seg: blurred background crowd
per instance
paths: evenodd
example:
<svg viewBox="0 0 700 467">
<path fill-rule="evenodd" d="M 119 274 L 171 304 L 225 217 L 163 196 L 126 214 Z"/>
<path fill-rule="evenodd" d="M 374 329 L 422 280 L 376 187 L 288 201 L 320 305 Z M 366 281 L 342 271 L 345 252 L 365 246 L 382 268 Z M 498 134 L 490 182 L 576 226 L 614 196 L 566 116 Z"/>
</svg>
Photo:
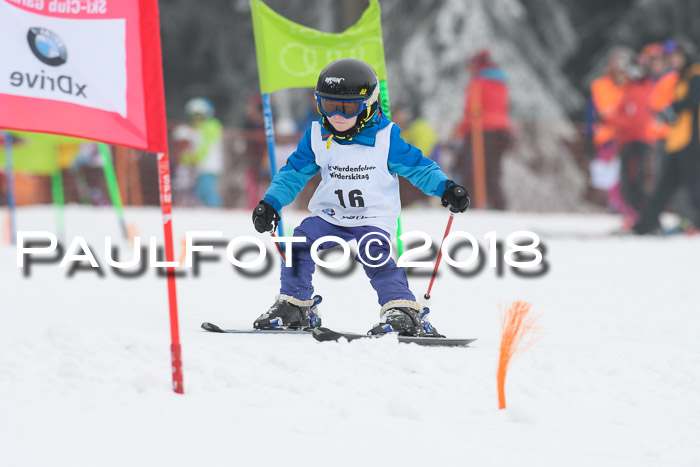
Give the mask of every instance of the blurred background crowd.
<svg viewBox="0 0 700 467">
<path fill-rule="evenodd" d="M 658 214 L 667 209 L 680 215 L 679 229 L 693 231 L 700 223 L 700 157 L 698 113 L 700 94 L 695 45 L 700 37 L 692 18 L 700 18 L 700 2 L 689 0 L 627 0 L 578 2 L 571 0 L 380 0 L 392 118 L 401 127 L 403 137 L 439 163 L 450 176 L 470 189 L 477 207 L 499 210 L 620 213 L 622 228 L 645 234 L 659 229 Z M 175 205 L 252 209 L 262 197 L 270 178 L 249 5 L 246 0 L 209 0 L 205 5 L 187 0 L 160 1 L 166 91 Z M 109 197 L 98 147 L 91 142 L 19 133 L 12 135 L 18 158 L 16 185 L 18 205 L 50 203 L 59 177 L 64 201 L 107 205 Z M 311 121 L 319 118 L 312 89 L 292 89 L 272 94 L 277 166 L 282 167 Z M 367 6 L 367 0 L 268 0 L 268 5 L 290 20 L 324 31 L 338 32 L 355 23 Z M 157 165 L 154 156 L 115 146 L 111 152 L 122 198 L 126 205 L 158 205 Z M 403 206 L 432 202 L 402 179 L 401 190 Z M 293 205 L 303 210 L 319 179 L 313 179 Z M 41 161 L 22 168 L 21 151 L 44 154 Z M 0 203 L 6 203 L 6 185 L 3 173 Z"/>
</svg>

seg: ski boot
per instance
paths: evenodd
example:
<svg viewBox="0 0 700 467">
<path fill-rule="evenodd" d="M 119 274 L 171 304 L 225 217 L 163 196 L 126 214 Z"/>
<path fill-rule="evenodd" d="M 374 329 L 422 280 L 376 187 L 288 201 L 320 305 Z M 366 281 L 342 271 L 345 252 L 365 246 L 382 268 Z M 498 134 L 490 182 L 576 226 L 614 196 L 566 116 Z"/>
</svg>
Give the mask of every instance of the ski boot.
<svg viewBox="0 0 700 467">
<path fill-rule="evenodd" d="M 442 337 L 427 319 L 429 308 L 423 308 L 419 303 L 409 300 L 395 300 L 389 302 L 383 306 L 380 312 L 381 318 L 380 322 L 371 329 L 368 334 L 373 335 L 377 335 L 395 332 L 402 336 L 429 337 Z"/>
<path fill-rule="evenodd" d="M 299 329 L 320 327 L 322 323 L 318 306 L 323 298 L 319 295 L 314 296 L 312 300 L 300 300 L 290 296 L 284 295 L 278 295 L 275 302 L 269 310 L 258 318 L 254 323 L 254 329 Z"/>
<path fill-rule="evenodd" d="M 312 328 L 316 328 L 321 327 L 322 322 L 321 317 L 320 311 L 318 306 L 322 301 L 322 297 L 319 295 L 314 295 L 312 298 L 312 304 L 309 311 L 309 318 L 310 322 L 309 327 Z"/>
<path fill-rule="evenodd" d="M 311 323 L 310 310 L 314 304 L 314 300 L 300 300 L 287 295 L 278 295 L 274 304 L 253 323 L 253 328 L 266 330 L 275 329 L 301 329 L 310 327 Z M 316 316 L 315 320 L 320 327 L 320 318 Z"/>
</svg>

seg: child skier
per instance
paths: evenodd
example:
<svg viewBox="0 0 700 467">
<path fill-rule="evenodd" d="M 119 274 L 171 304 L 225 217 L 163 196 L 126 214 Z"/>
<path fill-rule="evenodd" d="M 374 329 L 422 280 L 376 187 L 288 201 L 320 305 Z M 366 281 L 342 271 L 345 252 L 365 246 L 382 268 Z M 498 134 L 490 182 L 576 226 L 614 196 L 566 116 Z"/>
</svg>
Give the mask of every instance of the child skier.
<svg viewBox="0 0 700 467">
<path fill-rule="evenodd" d="M 387 239 L 380 244 L 376 241 L 358 247 L 358 258 L 378 295 L 381 321 L 368 332 L 375 335 L 390 332 L 415 336 L 440 336 L 430 324 L 421 320 L 422 308 L 409 288 L 406 275 L 389 256 L 390 246 L 387 242 L 391 232 L 396 232 L 400 203 L 398 175 L 403 176 L 427 194 L 441 197 L 442 204 L 455 212 L 465 212 L 469 205 L 468 193 L 449 179 L 436 163 L 423 156 L 420 150 L 406 143 L 400 136 L 400 128 L 389 120 L 378 105 L 379 85 L 377 76 L 373 68 L 361 60 L 348 58 L 335 61 L 326 66 L 319 76 L 315 92 L 321 119 L 312 123 L 286 164 L 274 177 L 263 199 L 253 212 L 253 224 L 258 232 L 272 231 L 280 217 L 278 213 L 282 207 L 292 202 L 313 175 L 320 171 L 323 177 L 308 206 L 312 213 L 294 231 L 294 237 L 306 237 L 305 243 L 293 243 L 291 258 L 292 267 L 282 267 L 280 292 L 271 308 L 254 322 L 255 329 L 296 328 L 309 326 L 313 292 L 312 277 L 315 266 L 310 254 L 311 244 L 320 237 L 332 235 L 347 241 L 355 239 L 359 242 L 366 235 Z M 333 241 L 319 248 L 334 246 Z"/>
</svg>

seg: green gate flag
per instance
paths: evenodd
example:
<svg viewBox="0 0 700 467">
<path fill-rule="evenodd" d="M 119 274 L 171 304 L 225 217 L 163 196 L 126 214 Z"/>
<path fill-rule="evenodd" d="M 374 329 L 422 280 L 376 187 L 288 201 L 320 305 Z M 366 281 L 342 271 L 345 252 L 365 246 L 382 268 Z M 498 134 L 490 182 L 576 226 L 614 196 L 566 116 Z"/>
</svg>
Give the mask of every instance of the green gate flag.
<svg viewBox="0 0 700 467">
<path fill-rule="evenodd" d="M 356 58 L 365 61 L 374 68 L 380 81 L 386 79 L 386 71 L 379 5 L 378 0 L 370 0 L 369 5 L 357 23 L 341 33 L 327 33 L 303 26 L 287 19 L 275 12 L 260 0 L 251 0 L 251 6 L 261 92 L 265 94 L 278 90 L 292 88 L 315 88 L 319 73 L 328 63 L 341 58 Z"/>
</svg>

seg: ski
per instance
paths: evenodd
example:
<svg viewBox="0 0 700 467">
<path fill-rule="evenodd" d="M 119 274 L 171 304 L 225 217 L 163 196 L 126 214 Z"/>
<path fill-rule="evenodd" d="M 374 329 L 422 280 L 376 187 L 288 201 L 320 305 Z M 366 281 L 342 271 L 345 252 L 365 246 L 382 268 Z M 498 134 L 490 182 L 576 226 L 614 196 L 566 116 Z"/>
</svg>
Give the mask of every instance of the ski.
<svg viewBox="0 0 700 467">
<path fill-rule="evenodd" d="M 209 332 L 220 333 L 249 334 L 307 334 L 312 328 L 294 329 L 285 329 L 281 328 L 277 329 L 224 329 L 219 326 L 209 322 L 204 322 L 200 325 L 202 329 Z M 321 321 L 318 312 L 318 305 L 322 302 L 322 298 L 320 295 L 316 295 L 312 298 L 313 303 L 310 309 L 310 316 L 311 326 L 319 326 Z"/>
<path fill-rule="evenodd" d="M 309 334 L 310 330 L 309 328 L 301 329 L 273 329 L 269 330 L 251 329 L 224 329 L 215 324 L 209 322 L 205 322 L 200 325 L 202 329 L 209 332 L 220 333 L 249 334 Z"/>
<path fill-rule="evenodd" d="M 465 347 L 476 340 L 475 338 L 467 339 L 428 337 L 398 336 L 399 343 L 412 343 L 425 346 L 437 346 L 460 347 Z M 384 335 L 373 335 L 339 332 L 323 327 L 311 329 L 312 336 L 318 341 L 322 342 L 333 341 L 337 341 L 343 338 L 349 341 L 360 339 L 375 339 L 384 337 Z"/>
</svg>

